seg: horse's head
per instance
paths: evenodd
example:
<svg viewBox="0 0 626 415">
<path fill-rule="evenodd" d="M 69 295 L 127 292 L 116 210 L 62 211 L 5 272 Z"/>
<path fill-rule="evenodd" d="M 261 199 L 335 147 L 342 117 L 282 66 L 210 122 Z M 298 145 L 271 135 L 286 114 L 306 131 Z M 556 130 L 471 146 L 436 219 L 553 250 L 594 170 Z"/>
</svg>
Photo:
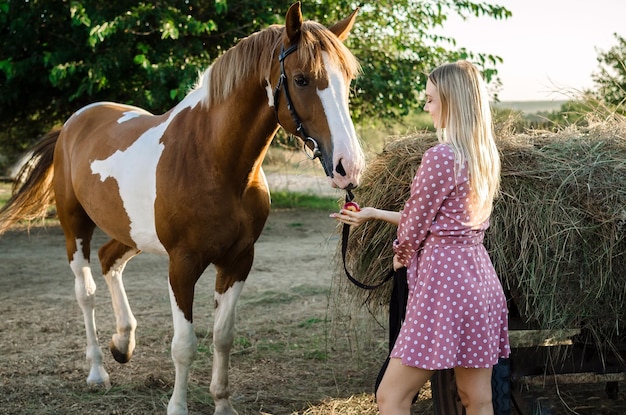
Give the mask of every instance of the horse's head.
<svg viewBox="0 0 626 415">
<path fill-rule="evenodd" d="M 348 108 L 349 84 L 359 71 L 359 65 L 355 58 L 343 43 L 353 25 L 358 9 L 345 19 L 328 28 L 311 21 L 303 22 L 299 2 L 291 6 L 286 16 L 285 29 L 279 51 L 277 70 L 279 79 L 274 91 L 274 102 L 276 114 L 279 122 L 288 132 L 297 136 L 303 140 L 307 154 L 312 158 L 319 158 L 333 186 L 348 190 L 358 186 L 364 165 L 364 156 Z"/>
</svg>

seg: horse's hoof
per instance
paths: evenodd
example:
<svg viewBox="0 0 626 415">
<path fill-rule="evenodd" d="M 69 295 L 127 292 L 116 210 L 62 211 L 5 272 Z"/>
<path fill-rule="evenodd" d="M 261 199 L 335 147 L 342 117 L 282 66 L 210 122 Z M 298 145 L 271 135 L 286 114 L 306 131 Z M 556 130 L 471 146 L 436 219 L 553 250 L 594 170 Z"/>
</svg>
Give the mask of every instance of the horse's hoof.
<svg viewBox="0 0 626 415">
<path fill-rule="evenodd" d="M 188 411 L 187 408 L 186 403 L 183 405 L 172 404 L 171 400 L 168 406 L 167 411 L 167 415 L 188 415 Z"/>
<path fill-rule="evenodd" d="M 101 367 L 93 367 L 90 371 L 87 381 L 88 387 L 96 389 L 103 388 L 107 390 L 111 388 L 110 378 L 107 372 Z"/>
<path fill-rule="evenodd" d="M 219 400 L 215 401 L 215 410 L 214 415 L 238 415 L 238 413 L 232 406 L 230 402 L 230 400 L 226 399 L 222 400 Z"/>
<path fill-rule="evenodd" d="M 103 381 L 97 380 L 99 381 L 93 381 L 87 380 L 87 383 L 90 389 L 101 389 L 108 390 L 112 387 L 110 381 Z"/>
<path fill-rule="evenodd" d="M 112 340 L 109 344 L 109 349 L 112 355 L 117 362 L 122 363 L 126 363 L 130 360 L 132 356 L 132 352 L 128 352 L 124 353 L 122 352 L 118 349 L 113 341 Z"/>
</svg>

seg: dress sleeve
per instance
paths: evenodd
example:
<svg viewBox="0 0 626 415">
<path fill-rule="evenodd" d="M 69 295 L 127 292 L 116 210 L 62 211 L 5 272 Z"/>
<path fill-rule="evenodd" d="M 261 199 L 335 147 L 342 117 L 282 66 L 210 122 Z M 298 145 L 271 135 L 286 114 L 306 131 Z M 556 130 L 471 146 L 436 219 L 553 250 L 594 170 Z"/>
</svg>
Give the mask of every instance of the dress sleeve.
<svg viewBox="0 0 626 415">
<path fill-rule="evenodd" d="M 394 251 L 400 262 L 407 267 L 422 245 L 439 210 L 447 196 L 454 190 L 455 184 L 454 177 L 455 173 L 454 154 L 449 146 L 440 144 L 428 150 L 424 154 L 411 186 L 411 193 L 402 210 L 396 239 L 393 244 Z"/>
</svg>

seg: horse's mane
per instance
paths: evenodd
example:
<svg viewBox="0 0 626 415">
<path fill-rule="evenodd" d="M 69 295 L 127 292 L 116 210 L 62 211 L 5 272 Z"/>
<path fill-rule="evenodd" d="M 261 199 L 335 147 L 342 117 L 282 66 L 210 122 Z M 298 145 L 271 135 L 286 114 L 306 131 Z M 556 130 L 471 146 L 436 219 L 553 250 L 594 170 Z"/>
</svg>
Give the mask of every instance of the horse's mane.
<svg viewBox="0 0 626 415">
<path fill-rule="evenodd" d="M 213 103 L 220 102 L 227 98 L 241 81 L 257 74 L 260 85 L 264 85 L 269 81 L 272 64 L 278 61 L 278 55 L 284 29 L 283 25 L 272 25 L 243 39 L 217 59 L 205 72 L 200 78 L 196 88 L 204 87 L 208 88 L 205 104 L 209 106 Z M 301 61 L 310 63 L 313 72 L 318 76 L 324 69 L 321 51 L 327 51 L 330 59 L 345 72 L 349 79 L 354 79 L 361 70 L 357 60 L 344 44 L 325 27 L 317 22 L 305 21 L 302 26 L 297 53 Z"/>
</svg>

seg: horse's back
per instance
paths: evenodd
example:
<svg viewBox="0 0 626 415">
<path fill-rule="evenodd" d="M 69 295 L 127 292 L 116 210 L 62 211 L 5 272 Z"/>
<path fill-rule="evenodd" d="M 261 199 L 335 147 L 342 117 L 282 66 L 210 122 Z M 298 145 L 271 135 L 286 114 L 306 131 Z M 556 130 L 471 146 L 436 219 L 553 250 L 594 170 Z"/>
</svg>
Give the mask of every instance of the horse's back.
<svg viewBox="0 0 626 415">
<path fill-rule="evenodd" d="M 120 144 L 131 142 L 152 125 L 155 121 L 155 116 L 142 108 L 111 102 L 101 102 L 88 105 L 75 112 L 63 125 L 59 142 L 67 147 L 76 145 L 87 146 L 87 148 L 81 148 L 82 153 L 86 150 L 102 153 L 120 148 Z"/>
</svg>

